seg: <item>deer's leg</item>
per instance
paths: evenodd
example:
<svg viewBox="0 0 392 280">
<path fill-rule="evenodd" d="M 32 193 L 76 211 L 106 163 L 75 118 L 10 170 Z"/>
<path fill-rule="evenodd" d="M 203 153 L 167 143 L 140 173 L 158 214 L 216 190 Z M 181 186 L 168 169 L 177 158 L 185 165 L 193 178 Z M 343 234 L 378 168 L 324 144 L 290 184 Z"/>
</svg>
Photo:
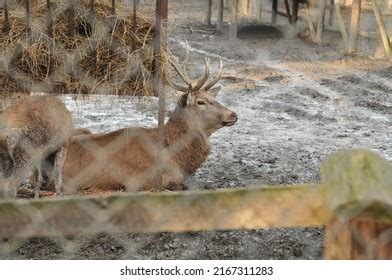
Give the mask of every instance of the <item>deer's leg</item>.
<svg viewBox="0 0 392 280">
<path fill-rule="evenodd" d="M 55 190 L 56 194 L 59 195 L 61 191 L 63 180 L 63 167 L 65 162 L 67 151 L 67 145 L 63 145 L 58 151 L 55 156 L 54 163 L 53 180 L 54 178 Z"/>
<path fill-rule="evenodd" d="M 43 170 L 42 166 L 43 164 L 41 161 L 37 166 L 35 170 L 34 171 L 34 177 L 38 178 L 37 179 L 37 181 L 34 187 L 34 196 L 36 199 L 39 198 L 40 191 L 43 184 Z"/>
</svg>

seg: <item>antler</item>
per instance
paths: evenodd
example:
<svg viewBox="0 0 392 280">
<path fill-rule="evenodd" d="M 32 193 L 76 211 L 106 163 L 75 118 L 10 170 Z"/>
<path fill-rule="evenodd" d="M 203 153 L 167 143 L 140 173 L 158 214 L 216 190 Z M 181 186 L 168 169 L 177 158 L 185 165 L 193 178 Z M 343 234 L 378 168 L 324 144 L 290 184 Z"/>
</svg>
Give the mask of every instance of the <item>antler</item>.
<svg viewBox="0 0 392 280">
<path fill-rule="evenodd" d="M 196 92 L 202 88 L 206 90 L 211 88 L 219 81 L 222 76 L 223 70 L 223 64 L 220 60 L 220 70 L 217 76 L 207 84 L 205 85 L 209 77 L 210 65 L 210 61 L 206 56 L 205 61 L 205 68 L 204 73 L 199 79 L 193 80 L 190 78 L 186 71 L 186 66 L 189 60 L 189 46 L 187 40 L 186 42 L 185 59 L 182 66 L 182 71 L 180 68 L 175 62 L 172 62 L 172 66 L 179 76 L 186 84 L 186 86 L 181 85 L 174 82 L 171 82 L 172 85 L 176 90 L 188 93 L 192 92 Z"/>
<path fill-rule="evenodd" d="M 223 72 L 223 63 L 221 59 L 220 61 L 220 69 L 218 75 L 203 87 L 203 89 L 207 91 L 208 90 L 210 89 L 217 84 L 220 79 L 222 78 Z"/>
</svg>

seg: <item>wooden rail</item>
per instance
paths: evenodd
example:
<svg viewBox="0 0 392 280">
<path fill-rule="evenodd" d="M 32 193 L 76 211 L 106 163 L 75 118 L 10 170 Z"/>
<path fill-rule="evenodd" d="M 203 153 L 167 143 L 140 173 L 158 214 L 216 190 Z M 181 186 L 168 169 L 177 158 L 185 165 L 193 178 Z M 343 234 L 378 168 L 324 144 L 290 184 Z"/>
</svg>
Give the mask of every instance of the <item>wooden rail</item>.
<svg viewBox="0 0 392 280">
<path fill-rule="evenodd" d="M 325 224 L 329 216 L 324 201 L 324 188 L 320 185 L 301 185 L 293 187 L 277 186 L 269 188 L 262 187 L 229 189 L 214 191 L 194 191 L 179 193 L 128 194 L 94 197 L 74 197 L 38 200 L 4 201 L 0 203 L 0 238 L 9 237 L 24 237 L 86 234 L 93 234 L 101 232 L 169 232 L 248 229 L 279 227 L 297 227 L 316 226 Z"/>
<path fill-rule="evenodd" d="M 302 227 L 326 225 L 325 257 L 332 259 L 392 259 L 392 168 L 390 163 L 376 154 L 365 150 L 351 150 L 337 153 L 329 157 L 322 165 L 323 185 L 277 186 L 228 189 L 212 191 L 192 191 L 188 192 L 124 194 L 99 197 L 69 197 L 53 199 L 10 201 L 0 201 L 0 238 L 25 238 L 39 236 L 94 234 L 103 232 L 114 233 L 181 232 L 189 231 L 232 230 L 286 227 Z"/>
</svg>

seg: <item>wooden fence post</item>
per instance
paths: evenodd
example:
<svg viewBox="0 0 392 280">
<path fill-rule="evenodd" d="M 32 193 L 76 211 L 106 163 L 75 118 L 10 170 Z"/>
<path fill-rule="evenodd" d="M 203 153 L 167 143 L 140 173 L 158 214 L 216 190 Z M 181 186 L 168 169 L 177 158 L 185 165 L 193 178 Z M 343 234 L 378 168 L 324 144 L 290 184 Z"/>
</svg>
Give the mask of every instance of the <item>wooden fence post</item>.
<svg viewBox="0 0 392 280">
<path fill-rule="evenodd" d="M 326 186 L 327 204 L 333 214 L 326 226 L 325 259 L 392 259 L 392 167 L 388 161 L 369 151 L 357 149 L 353 150 L 340 152 L 329 157 L 322 165 L 322 178 Z"/>
<path fill-rule="evenodd" d="M 272 5 L 271 20 L 272 25 L 277 23 L 277 14 L 278 0 L 273 0 Z"/>
<path fill-rule="evenodd" d="M 238 0 L 231 0 L 231 9 L 230 28 L 230 39 L 235 39 L 237 38 L 238 22 Z"/>
<path fill-rule="evenodd" d="M 313 20 L 310 10 L 310 6 L 309 2 L 306 2 L 305 4 L 305 8 L 306 20 L 307 20 L 310 33 L 312 41 L 315 42 L 316 42 L 316 31 Z"/>
<path fill-rule="evenodd" d="M 7 33 L 9 32 L 10 28 L 9 17 L 8 4 L 8 0 L 4 0 L 4 7 L 3 5 L 4 11 L 4 20 L 2 28 L 2 32 Z"/>
<path fill-rule="evenodd" d="M 25 7 L 26 19 L 26 23 L 27 37 L 30 37 L 31 35 L 31 15 L 30 0 L 25 0 Z"/>
<path fill-rule="evenodd" d="M 388 58 L 392 60 L 391 43 L 388 34 L 387 34 L 385 25 L 380 11 L 378 2 L 377 0 L 373 0 L 372 2 L 373 4 L 373 8 L 375 16 L 379 30 L 384 47 L 386 55 L 388 56 Z"/>
<path fill-rule="evenodd" d="M 207 0 L 207 8 L 206 19 L 206 23 L 209 27 L 211 24 L 212 8 L 212 0 Z"/>
<path fill-rule="evenodd" d="M 116 13 L 116 4 L 115 0 L 112 0 L 111 14 L 114 16 Z"/>
<path fill-rule="evenodd" d="M 330 0 L 329 15 L 328 20 L 328 24 L 331 26 L 333 26 L 334 22 L 334 16 L 335 4 L 335 0 Z"/>
<path fill-rule="evenodd" d="M 324 25 L 326 8 L 327 0 L 320 0 L 319 5 L 319 16 L 317 20 L 317 28 L 316 41 L 320 46 L 322 43 L 322 38 L 324 29 Z"/>
<path fill-rule="evenodd" d="M 248 16 L 249 14 L 250 5 L 250 1 L 248 0 L 242 0 L 242 6 L 241 4 L 242 8 L 242 13 L 244 16 Z"/>
<path fill-rule="evenodd" d="M 222 31 L 223 27 L 223 23 L 224 7 L 224 0 L 218 0 L 218 12 L 217 25 L 217 29 L 218 31 Z"/>
<path fill-rule="evenodd" d="M 52 4 L 50 0 L 45 1 L 47 2 L 47 31 L 48 37 L 53 38 L 53 15 Z"/>
<path fill-rule="evenodd" d="M 348 46 L 348 53 L 353 53 L 358 51 L 358 43 L 360 28 L 361 7 L 361 0 L 353 0 L 352 7 L 351 23 L 350 28 L 350 32 Z"/>
<path fill-rule="evenodd" d="M 69 28 L 68 33 L 69 31 L 69 36 L 73 39 L 75 35 L 75 25 L 74 21 L 75 17 L 75 0 L 69 0 L 69 4 L 68 8 L 69 12 L 68 17 L 68 22 Z"/>
<path fill-rule="evenodd" d="M 340 5 L 339 0 L 335 0 L 335 6 L 334 4 L 336 15 L 338 20 L 339 26 L 343 40 L 345 49 L 347 49 L 348 45 L 348 35 L 346 27 L 341 10 L 341 6 Z"/>
</svg>

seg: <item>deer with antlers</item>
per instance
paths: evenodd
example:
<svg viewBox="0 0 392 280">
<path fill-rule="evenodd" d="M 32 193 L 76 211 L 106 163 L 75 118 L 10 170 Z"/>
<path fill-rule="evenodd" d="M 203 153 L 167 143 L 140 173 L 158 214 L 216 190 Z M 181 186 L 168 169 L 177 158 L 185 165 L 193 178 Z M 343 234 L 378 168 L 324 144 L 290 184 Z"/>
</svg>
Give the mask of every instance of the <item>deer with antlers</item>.
<svg viewBox="0 0 392 280">
<path fill-rule="evenodd" d="M 208 83 L 210 67 L 208 58 L 206 59 L 204 73 L 199 79 L 192 80 L 185 70 L 189 51 L 187 47 L 187 55 L 182 69 L 173 62 L 173 68 L 186 85 L 182 85 L 172 82 L 173 87 L 181 93 L 176 108 L 167 122 L 164 126 L 164 147 L 160 151 L 162 155 L 163 168 L 158 168 L 158 157 L 159 145 L 157 128 L 151 128 L 129 127 L 105 134 L 95 134 L 73 137 L 70 143 L 64 167 L 64 183 L 65 191 L 90 188 L 107 189 L 111 190 L 124 188 L 129 191 L 146 190 L 156 190 L 160 184 L 163 189 L 176 190 L 184 189 L 184 180 L 196 171 L 205 161 L 210 153 L 211 145 L 209 139 L 214 132 L 223 127 L 234 125 L 237 121 L 237 114 L 221 105 L 215 98 L 221 87 L 214 87 L 223 75 L 223 65 L 221 60 L 219 74 Z"/>
</svg>

